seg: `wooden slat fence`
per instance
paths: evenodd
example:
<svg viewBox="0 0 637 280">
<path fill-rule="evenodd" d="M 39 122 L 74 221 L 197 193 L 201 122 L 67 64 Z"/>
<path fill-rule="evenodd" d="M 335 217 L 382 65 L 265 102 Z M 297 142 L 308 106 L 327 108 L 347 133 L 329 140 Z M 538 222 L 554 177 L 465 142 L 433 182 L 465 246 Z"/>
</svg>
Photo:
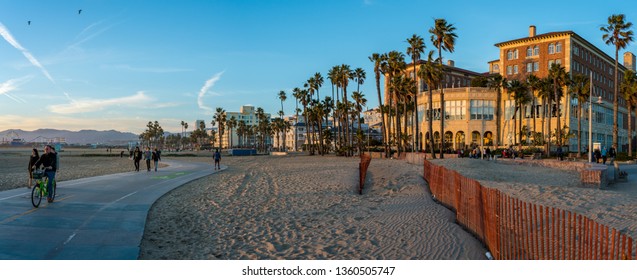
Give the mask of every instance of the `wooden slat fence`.
<svg viewBox="0 0 637 280">
<path fill-rule="evenodd" d="M 510 196 L 495 189 L 482 186 L 478 181 L 464 177 L 455 171 L 435 165 L 424 159 L 424 176 L 435 199 L 456 212 L 456 218 L 459 223 L 486 244 L 495 259 L 510 260 L 606 260 L 637 259 L 637 245 L 630 236 L 577 213 L 524 201 Z"/>
<path fill-rule="evenodd" d="M 359 169 L 359 194 L 362 194 L 362 189 L 363 191 L 364 184 L 366 177 L 367 170 L 370 164 L 371 160 L 371 156 L 367 154 L 361 154 L 360 158 Z"/>
</svg>

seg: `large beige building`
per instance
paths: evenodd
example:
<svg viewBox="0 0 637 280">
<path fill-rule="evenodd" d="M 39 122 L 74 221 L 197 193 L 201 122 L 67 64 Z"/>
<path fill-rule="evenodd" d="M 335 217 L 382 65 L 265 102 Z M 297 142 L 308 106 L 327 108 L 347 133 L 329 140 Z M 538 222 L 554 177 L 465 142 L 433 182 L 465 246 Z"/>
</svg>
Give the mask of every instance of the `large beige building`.
<svg viewBox="0 0 637 280">
<path fill-rule="evenodd" d="M 548 76 L 550 65 L 555 64 L 561 64 L 571 76 L 578 73 L 593 77 L 593 89 L 592 94 L 594 101 L 599 95 L 603 101 L 602 104 L 593 103 L 593 121 L 592 125 L 593 141 L 607 147 L 612 146 L 614 76 L 614 69 L 615 59 L 607 54 L 591 43 L 572 31 L 562 31 L 537 34 L 535 26 L 529 26 L 528 36 L 495 44 L 499 49 L 499 60 L 489 62 L 491 71 L 498 72 L 509 80 L 516 79 L 524 82 L 531 73 L 540 78 Z M 558 115 L 561 119 L 561 124 L 567 126 L 571 132 L 577 133 L 577 100 L 567 94 L 563 95 L 560 108 L 546 108 L 542 101 L 536 98 L 535 109 L 528 105 L 523 109 L 524 117 L 523 121 L 528 123 L 534 115 L 539 116 L 544 109 L 548 112 L 546 126 L 551 121 L 551 131 L 556 128 Z M 628 141 L 627 129 L 629 116 L 633 118 L 626 108 L 626 102 L 620 95 L 619 100 L 618 129 L 618 151 L 625 151 Z M 588 146 L 588 104 L 583 104 L 582 141 L 582 147 Z M 511 117 L 513 110 L 513 101 L 507 93 L 504 100 L 505 120 Z M 628 52 L 623 55 L 625 65 L 634 70 L 635 64 L 635 59 L 632 53 Z M 577 137 L 571 137 L 568 146 L 569 150 L 577 151 Z M 516 134 L 509 127 L 503 134 L 505 143 Z M 618 82 L 622 80 L 627 67 L 619 63 Z M 545 134 L 549 133 L 546 127 Z"/>
<path fill-rule="evenodd" d="M 445 77 L 442 86 L 445 93 L 445 106 L 444 135 L 440 134 L 440 96 L 439 89 L 433 90 L 433 136 L 437 145 L 444 136 L 445 142 L 445 148 L 453 150 L 474 145 L 493 145 L 497 143 L 502 147 L 518 144 L 520 130 L 514 122 L 519 123 L 519 119 L 514 119 L 515 103 L 510 93 L 502 89 L 500 106 L 496 106 L 497 94 L 495 89 L 470 87 L 471 79 L 481 76 L 485 77 L 491 74 L 500 74 L 509 81 L 514 80 L 525 82 L 530 74 L 540 78 L 548 76 L 550 64 L 561 64 L 571 75 L 579 73 L 593 76 L 593 100 L 601 95 L 602 104 L 593 103 L 593 142 L 609 147 L 612 143 L 614 68 L 614 59 L 589 42 L 572 31 L 551 32 L 537 35 L 535 26 L 531 26 L 527 37 L 520 38 L 495 44 L 499 51 L 499 58 L 488 62 L 490 72 L 481 74 L 457 68 L 450 61 L 445 67 Z M 523 141 L 531 142 L 531 131 L 542 132 L 540 121 L 542 112 L 548 112 L 545 117 L 545 136 L 548 136 L 548 123 L 551 122 L 551 131 L 556 129 L 558 115 L 561 119 L 561 124 L 567 126 L 571 132 L 577 133 L 577 100 L 565 94 L 560 103 L 560 108 L 550 108 L 535 96 L 535 102 L 526 105 L 522 111 Z M 418 90 L 418 109 L 421 143 L 428 143 L 428 95 L 426 86 L 421 81 Z M 634 118 L 634 114 L 626 110 L 626 101 L 619 97 L 618 135 L 619 151 L 625 151 L 629 138 L 627 134 L 628 117 Z M 582 117 L 582 148 L 588 147 L 588 104 L 583 104 Z M 619 70 L 619 82 L 623 77 L 625 70 L 635 68 L 635 56 L 628 52 L 623 55 L 624 63 Z M 496 112 L 501 107 L 500 139 L 496 139 Z M 566 145 L 570 151 L 577 151 L 577 137 L 571 137 Z M 413 77 L 413 66 L 407 65 L 406 75 Z M 388 88 L 386 84 L 385 89 L 386 103 Z"/>
</svg>

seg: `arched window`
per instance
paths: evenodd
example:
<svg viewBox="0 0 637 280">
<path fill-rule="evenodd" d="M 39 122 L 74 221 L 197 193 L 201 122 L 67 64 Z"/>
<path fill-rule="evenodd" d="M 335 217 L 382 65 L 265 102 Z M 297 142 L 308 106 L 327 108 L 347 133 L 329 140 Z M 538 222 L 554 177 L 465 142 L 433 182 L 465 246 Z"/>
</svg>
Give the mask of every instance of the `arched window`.
<svg viewBox="0 0 637 280">
<path fill-rule="evenodd" d="M 548 53 L 550 54 L 554 54 L 555 52 L 555 46 L 552 42 L 550 45 L 549 43 L 548 49 Z"/>
<path fill-rule="evenodd" d="M 539 48 L 538 46 L 534 46 L 533 51 L 533 55 L 535 56 L 539 55 Z"/>
<path fill-rule="evenodd" d="M 556 53 L 560 53 L 561 51 L 562 46 L 560 42 L 559 41 L 556 45 L 555 53 L 556 51 Z"/>
<path fill-rule="evenodd" d="M 507 53 L 507 59 L 509 60 L 513 59 L 513 53 L 510 49 Z"/>
<path fill-rule="evenodd" d="M 531 47 L 528 47 L 526 51 L 526 56 L 529 57 L 533 55 L 533 53 Z"/>
<path fill-rule="evenodd" d="M 514 59 L 518 59 L 518 50 L 516 50 L 518 49 L 514 50 L 514 56 L 513 54 L 514 58 Z"/>
</svg>

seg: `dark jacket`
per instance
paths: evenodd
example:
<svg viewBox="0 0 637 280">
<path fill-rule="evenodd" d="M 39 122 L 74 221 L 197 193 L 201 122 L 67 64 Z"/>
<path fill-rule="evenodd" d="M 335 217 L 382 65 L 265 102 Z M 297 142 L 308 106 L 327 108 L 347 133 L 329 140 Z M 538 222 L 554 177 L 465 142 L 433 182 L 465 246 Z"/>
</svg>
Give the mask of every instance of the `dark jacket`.
<svg viewBox="0 0 637 280">
<path fill-rule="evenodd" d="M 135 152 L 134 150 L 133 157 L 135 161 L 138 161 L 142 159 L 142 152 L 137 150 Z"/>
<path fill-rule="evenodd" d="M 28 168 L 28 170 L 32 170 L 31 169 L 36 163 L 37 161 L 38 163 L 39 157 L 32 155 L 30 157 Z"/>
<path fill-rule="evenodd" d="M 41 156 L 39 160 L 35 163 L 36 167 L 38 167 L 41 165 L 46 168 L 51 166 L 51 171 L 55 172 L 57 169 L 57 155 L 58 154 L 50 152 L 52 153 L 46 153 Z"/>
</svg>

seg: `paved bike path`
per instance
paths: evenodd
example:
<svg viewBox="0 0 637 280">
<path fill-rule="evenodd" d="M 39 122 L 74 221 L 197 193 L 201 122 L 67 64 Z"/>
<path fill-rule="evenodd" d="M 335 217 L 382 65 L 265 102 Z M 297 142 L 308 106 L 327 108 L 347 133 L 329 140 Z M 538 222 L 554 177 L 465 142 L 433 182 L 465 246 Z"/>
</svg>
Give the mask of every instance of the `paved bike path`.
<svg viewBox="0 0 637 280">
<path fill-rule="evenodd" d="M 0 259 L 37 260 L 59 259 L 64 260 L 129 260 L 138 258 L 141 240 L 143 236 L 147 214 L 154 202 L 169 191 L 191 181 L 216 172 L 211 164 L 164 160 L 169 166 L 161 169 L 157 172 L 151 171 L 130 172 L 59 182 L 55 202 L 50 204 L 44 198 L 39 208 L 33 208 L 30 201 L 31 189 L 23 188 L 0 192 Z"/>
</svg>

